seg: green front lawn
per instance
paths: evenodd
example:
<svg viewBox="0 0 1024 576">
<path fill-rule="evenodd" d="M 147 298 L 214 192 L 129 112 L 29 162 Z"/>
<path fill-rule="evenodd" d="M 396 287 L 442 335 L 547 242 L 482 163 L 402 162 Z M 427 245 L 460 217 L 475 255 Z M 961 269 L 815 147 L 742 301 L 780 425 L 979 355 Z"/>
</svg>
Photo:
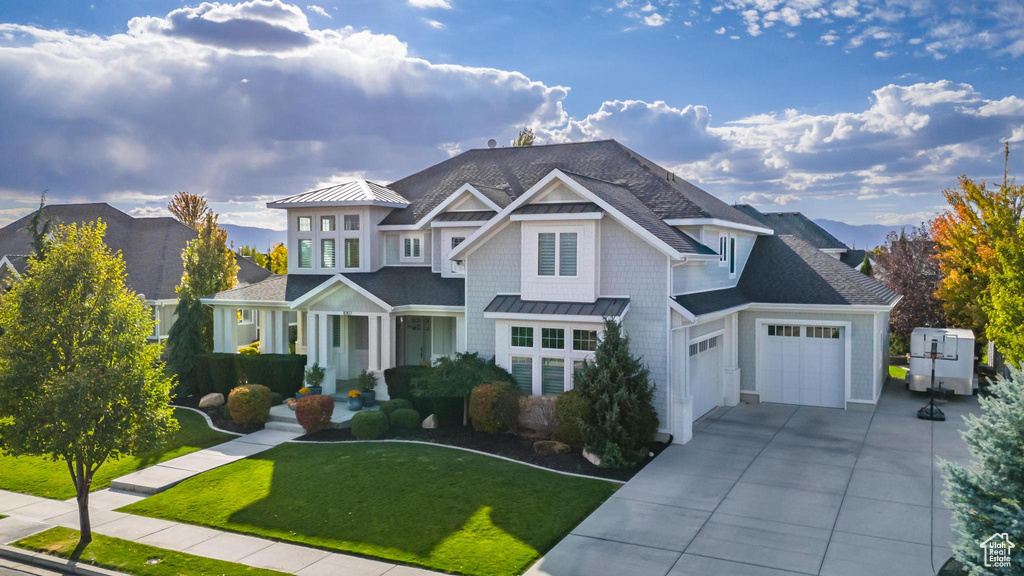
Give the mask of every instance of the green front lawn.
<svg viewBox="0 0 1024 576">
<path fill-rule="evenodd" d="M 492 576 L 520 574 L 614 492 L 617 486 L 608 482 L 568 476 L 450 448 L 394 443 L 288 444 L 200 475 L 169 490 L 126 507 L 122 511 L 277 539 L 463 574 Z"/>
<path fill-rule="evenodd" d="M 142 455 L 107 461 L 99 469 L 93 479 L 92 491 L 108 487 L 111 480 L 149 466 L 230 440 L 236 437 L 211 429 L 202 415 L 185 409 L 175 409 L 174 413 L 180 425 L 179 429 L 161 448 Z M 75 496 L 75 492 L 66 463 L 62 461 L 51 461 L 45 458 L 28 456 L 15 457 L 0 453 L 0 489 L 56 499 L 67 499 Z"/>
<path fill-rule="evenodd" d="M 92 542 L 76 557 L 73 553 L 78 543 L 79 531 L 61 527 L 57 527 L 20 540 L 13 545 L 24 549 L 56 556 L 138 576 L 179 576 L 185 574 L 199 576 L 288 576 L 281 572 L 251 567 L 239 564 L 206 558 L 144 545 L 124 540 L 94 534 Z"/>
</svg>

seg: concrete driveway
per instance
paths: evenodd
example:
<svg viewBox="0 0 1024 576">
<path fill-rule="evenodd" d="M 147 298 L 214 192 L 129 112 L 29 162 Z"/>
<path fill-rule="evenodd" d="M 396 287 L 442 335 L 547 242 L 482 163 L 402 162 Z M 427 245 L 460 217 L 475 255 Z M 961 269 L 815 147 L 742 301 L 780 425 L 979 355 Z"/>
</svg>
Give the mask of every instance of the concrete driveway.
<svg viewBox="0 0 1024 576">
<path fill-rule="evenodd" d="M 731 576 L 800 574 L 933 576 L 950 556 L 951 516 L 943 502 L 944 483 L 935 461 L 937 457 L 964 463 L 970 457 L 956 429 L 963 428 L 961 415 L 979 410 L 976 397 L 956 398 L 944 406 L 948 421 L 935 423 L 917 420 L 915 411 L 926 402 L 926 397 L 907 392 L 902 383 L 890 382 L 874 412 L 761 404 L 719 409 L 697 424 L 693 440 L 688 445 L 669 447 L 529 570 L 528 575 Z"/>
</svg>

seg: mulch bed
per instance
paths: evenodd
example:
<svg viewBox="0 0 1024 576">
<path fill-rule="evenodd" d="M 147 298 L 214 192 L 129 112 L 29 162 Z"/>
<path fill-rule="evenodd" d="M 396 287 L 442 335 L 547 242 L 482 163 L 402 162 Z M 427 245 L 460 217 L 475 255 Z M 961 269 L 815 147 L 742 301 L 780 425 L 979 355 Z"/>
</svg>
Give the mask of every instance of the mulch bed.
<svg viewBox="0 0 1024 576">
<path fill-rule="evenodd" d="M 186 397 L 176 397 L 172 400 L 171 404 L 175 406 L 179 406 L 191 408 L 201 411 L 208 415 L 213 422 L 214 426 L 222 430 L 242 434 L 246 434 L 261 430 L 265 427 L 262 425 L 252 428 L 241 427 L 232 420 L 228 411 L 226 403 L 221 406 L 209 408 L 198 408 L 200 398 L 195 396 L 188 396 Z"/>
<path fill-rule="evenodd" d="M 489 434 L 475 431 L 471 426 L 447 426 L 431 430 L 391 430 L 380 439 L 397 439 L 422 441 L 476 450 L 559 471 L 581 474 L 615 480 L 626 481 L 633 477 L 651 459 L 667 447 L 666 443 L 656 442 L 651 445 L 653 456 L 635 469 L 625 470 L 608 469 L 596 467 L 584 458 L 581 450 L 575 449 L 567 454 L 540 455 L 534 452 L 533 445 L 535 438 L 527 438 L 511 434 Z M 349 428 L 324 430 L 315 434 L 300 437 L 299 441 L 321 442 L 356 441 Z"/>
</svg>

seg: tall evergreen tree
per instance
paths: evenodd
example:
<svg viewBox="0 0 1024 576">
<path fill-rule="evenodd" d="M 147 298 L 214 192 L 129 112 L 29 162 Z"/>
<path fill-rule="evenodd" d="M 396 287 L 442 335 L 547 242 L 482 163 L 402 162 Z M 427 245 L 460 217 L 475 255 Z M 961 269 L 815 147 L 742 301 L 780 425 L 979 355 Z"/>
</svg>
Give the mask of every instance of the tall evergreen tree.
<svg viewBox="0 0 1024 576">
<path fill-rule="evenodd" d="M 33 254 L 38 257 L 42 257 L 44 253 L 52 224 L 50 219 L 46 217 L 44 212 L 45 206 L 45 191 L 41 196 L 38 210 L 31 216 L 25 227 L 31 238 L 30 242 Z"/>
<path fill-rule="evenodd" d="M 185 396 L 192 394 L 197 390 L 197 378 L 196 365 L 198 355 L 207 351 L 204 338 L 204 324 L 207 317 L 202 303 L 192 295 L 187 286 L 178 286 L 178 302 L 175 310 L 176 318 L 169 331 L 167 342 L 167 365 L 171 372 L 177 375 L 178 381 L 176 395 Z"/>
<path fill-rule="evenodd" d="M 535 135 L 533 129 L 530 127 L 523 127 L 520 131 L 516 138 L 512 142 L 512 147 L 523 147 L 532 146 L 535 142 Z"/>
<path fill-rule="evenodd" d="M 588 362 L 576 373 L 574 388 L 590 404 L 590 410 L 581 427 L 586 449 L 600 458 L 603 466 L 615 468 L 633 467 L 646 458 L 649 445 L 657 431 L 659 420 L 652 403 L 654 386 L 650 381 L 647 367 L 629 353 L 629 336 L 623 334 L 620 323 L 610 319 L 605 322 L 604 334 L 597 347 L 593 362 Z"/>
<path fill-rule="evenodd" d="M 863 274 L 869 277 L 873 275 L 873 271 L 871 261 L 869 257 L 870 253 L 866 252 L 861 265 L 860 270 Z"/>
</svg>

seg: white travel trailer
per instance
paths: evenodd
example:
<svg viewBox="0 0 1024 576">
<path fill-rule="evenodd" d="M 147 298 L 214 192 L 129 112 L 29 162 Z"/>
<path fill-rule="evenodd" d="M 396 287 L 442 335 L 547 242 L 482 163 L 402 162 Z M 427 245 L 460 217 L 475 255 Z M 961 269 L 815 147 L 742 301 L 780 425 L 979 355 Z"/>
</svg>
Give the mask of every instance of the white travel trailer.
<svg viewBox="0 0 1024 576">
<path fill-rule="evenodd" d="M 924 392 L 931 386 L 932 362 L 930 355 L 934 346 L 937 356 L 935 363 L 935 375 L 936 385 L 952 390 L 957 395 L 972 395 L 974 387 L 974 356 L 975 336 L 971 330 L 950 328 L 929 328 L 919 327 L 913 331 L 910 340 L 910 363 L 907 378 L 909 388 L 914 391 Z"/>
</svg>

